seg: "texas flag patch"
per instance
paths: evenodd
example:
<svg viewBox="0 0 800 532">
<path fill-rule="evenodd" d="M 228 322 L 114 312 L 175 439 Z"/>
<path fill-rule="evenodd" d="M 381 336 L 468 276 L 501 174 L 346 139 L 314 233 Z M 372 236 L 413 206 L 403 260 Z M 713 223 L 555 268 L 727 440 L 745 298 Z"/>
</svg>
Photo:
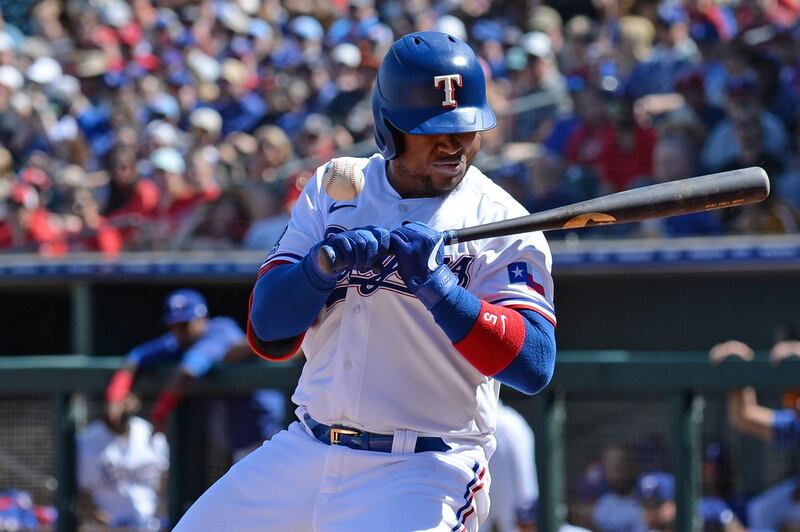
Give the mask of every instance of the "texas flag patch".
<svg viewBox="0 0 800 532">
<path fill-rule="evenodd" d="M 514 262 L 507 266 L 509 278 L 509 282 L 512 284 L 524 284 L 539 294 L 544 296 L 545 292 L 541 275 L 534 271 L 529 273 L 527 262 Z"/>
</svg>

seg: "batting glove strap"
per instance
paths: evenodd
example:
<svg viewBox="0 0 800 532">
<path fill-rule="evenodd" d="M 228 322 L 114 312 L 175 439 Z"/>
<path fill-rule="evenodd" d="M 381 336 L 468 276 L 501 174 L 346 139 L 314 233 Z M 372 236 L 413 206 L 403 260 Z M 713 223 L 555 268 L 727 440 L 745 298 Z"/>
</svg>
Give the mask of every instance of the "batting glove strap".
<svg viewBox="0 0 800 532">
<path fill-rule="evenodd" d="M 458 286 L 458 278 L 446 265 L 441 265 L 421 284 L 416 284 L 416 277 L 406 281 L 406 285 L 425 306 L 429 310 L 442 300 Z"/>
</svg>

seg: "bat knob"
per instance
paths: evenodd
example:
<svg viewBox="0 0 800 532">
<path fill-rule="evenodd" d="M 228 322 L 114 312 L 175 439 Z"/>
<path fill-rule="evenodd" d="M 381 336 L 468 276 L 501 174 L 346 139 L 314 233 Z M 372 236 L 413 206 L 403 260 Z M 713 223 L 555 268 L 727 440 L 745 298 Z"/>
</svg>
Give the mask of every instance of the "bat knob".
<svg viewBox="0 0 800 532">
<path fill-rule="evenodd" d="M 341 267 L 337 268 L 335 252 L 333 248 L 327 245 L 322 245 L 317 252 L 317 264 L 319 265 L 319 269 L 326 275 L 331 276 L 335 274 Z"/>
<path fill-rule="evenodd" d="M 447 230 L 442 233 L 443 240 L 445 245 L 457 244 L 459 241 L 459 231 L 454 229 L 455 230 Z"/>
</svg>

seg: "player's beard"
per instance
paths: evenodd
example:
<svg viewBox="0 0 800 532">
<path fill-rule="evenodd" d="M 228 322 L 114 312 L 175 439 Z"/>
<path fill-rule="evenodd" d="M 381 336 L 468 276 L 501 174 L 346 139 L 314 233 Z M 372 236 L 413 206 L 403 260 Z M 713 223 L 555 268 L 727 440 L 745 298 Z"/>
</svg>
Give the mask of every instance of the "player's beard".
<svg viewBox="0 0 800 532">
<path fill-rule="evenodd" d="M 399 159 L 392 161 L 394 178 L 389 180 L 403 198 L 416 197 L 428 197 L 445 196 L 458 189 L 469 167 L 471 162 L 464 158 L 463 167 L 459 174 L 452 177 L 439 175 L 434 171 L 428 170 L 423 173 L 413 171 L 406 163 Z"/>
</svg>

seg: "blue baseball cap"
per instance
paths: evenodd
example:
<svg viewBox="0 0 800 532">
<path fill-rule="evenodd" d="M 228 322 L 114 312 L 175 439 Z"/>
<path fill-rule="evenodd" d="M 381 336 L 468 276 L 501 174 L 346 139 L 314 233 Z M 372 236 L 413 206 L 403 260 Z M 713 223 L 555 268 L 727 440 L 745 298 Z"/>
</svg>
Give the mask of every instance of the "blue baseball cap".
<svg viewBox="0 0 800 532">
<path fill-rule="evenodd" d="M 674 500 L 675 488 L 674 476 L 668 473 L 655 471 L 642 475 L 639 479 L 637 489 L 637 495 L 642 502 L 660 502 Z"/>
<path fill-rule="evenodd" d="M 165 300 L 164 323 L 168 326 L 178 323 L 185 323 L 197 318 L 202 318 L 207 316 L 208 310 L 205 300 L 199 292 L 189 289 L 179 289 L 169 294 Z"/>
</svg>

